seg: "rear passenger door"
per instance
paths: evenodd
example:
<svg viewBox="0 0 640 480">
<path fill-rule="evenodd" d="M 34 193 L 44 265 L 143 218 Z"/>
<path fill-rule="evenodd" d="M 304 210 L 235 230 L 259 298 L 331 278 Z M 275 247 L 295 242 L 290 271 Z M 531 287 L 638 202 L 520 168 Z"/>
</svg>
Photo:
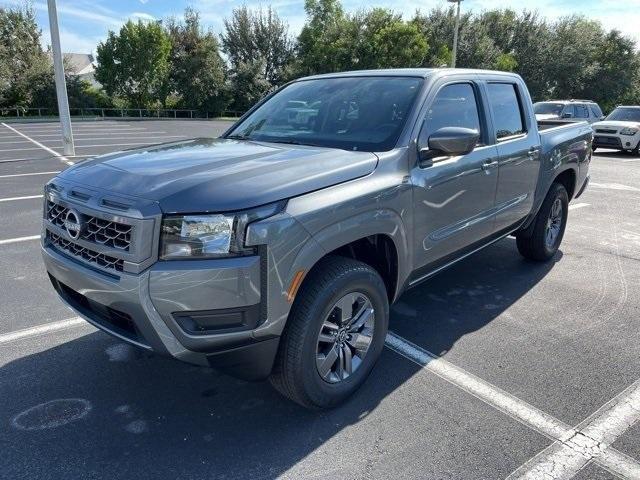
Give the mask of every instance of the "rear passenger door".
<svg viewBox="0 0 640 480">
<path fill-rule="evenodd" d="M 497 146 L 499 162 L 498 183 L 496 195 L 496 230 L 501 231 L 511 228 L 531 212 L 540 168 L 540 140 L 536 126 L 532 124 L 533 115 L 528 110 L 530 103 L 524 101 L 529 96 L 515 79 L 512 81 L 487 82 L 485 86 L 488 105 L 492 120 L 492 134 Z"/>
</svg>

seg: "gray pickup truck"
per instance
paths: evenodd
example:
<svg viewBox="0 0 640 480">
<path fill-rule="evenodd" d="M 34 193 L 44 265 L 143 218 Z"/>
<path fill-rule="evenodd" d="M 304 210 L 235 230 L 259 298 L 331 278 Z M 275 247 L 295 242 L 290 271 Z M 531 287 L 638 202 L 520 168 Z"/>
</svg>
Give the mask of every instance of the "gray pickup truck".
<svg viewBox="0 0 640 480">
<path fill-rule="evenodd" d="M 563 238 L 570 200 L 579 196 L 587 185 L 593 131 L 587 123 L 552 125 L 539 132 L 527 87 L 516 74 L 460 69 L 402 69 L 329 74 L 300 79 L 288 84 L 260 102 L 219 138 L 181 141 L 106 155 L 79 163 L 52 179 L 45 188 L 42 252 L 51 282 L 62 299 L 90 323 L 128 343 L 194 364 L 212 366 L 244 379 L 269 379 L 279 392 L 308 408 L 329 408 L 343 401 L 365 381 L 381 353 L 388 329 L 389 307 L 400 295 L 443 269 L 507 235 L 514 235 L 521 255 L 542 262 L 554 256 Z"/>
</svg>

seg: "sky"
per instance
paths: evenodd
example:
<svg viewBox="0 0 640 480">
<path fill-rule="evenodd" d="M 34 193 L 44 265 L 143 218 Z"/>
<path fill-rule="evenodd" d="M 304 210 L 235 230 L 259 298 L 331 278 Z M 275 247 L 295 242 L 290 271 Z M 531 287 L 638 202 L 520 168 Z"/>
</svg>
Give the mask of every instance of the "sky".
<svg viewBox="0 0 640 480">
<path fill-rule="evenodd" d="M 117 31 L 127 19 L 155 20 L 165 18 L 173 15 L 180 16 L 186 7 L 190 6 L 201 12 L 201 17 L 205 25 L 221 33 L 224 18 L 229 16 L 233 9 L 244 4 L 250 7 L 271 6 L 289 25 L 290 32 L 295 35 L 299 32 L 305 22 L 304 0 L 236 0 L 57 0 L 61 41 L 63 52 L 84 53 L 94 53 L 97 43 L 105 39 L 109 30 Z M 490 0 L 464 0 L 462 4 L 463 11 L 478 11 L 508 7 L 519 11 L 525 9 L 538 11 L 541 15 L 551 20 L 567 15 L 580 14 L 595 20 L 600 20 L 607 29 L 615 28 L 634 38 L 640 48 L 640 0 L 514 0 L 510 1 Z M 378 1 L 342 0 L 345 10 L 351 12 L 362 8 L 387 7 L 410 18 L 417 9 L 427 11 L 434 7 L 447 5 L 446 0 L 384 0 Z M 38 24 L 42 30 L 42 43 L 45 47 L 50 44 L 50 36 L 46 1 L 29 0 L 36 12 Z M 24 0 L 0 0 L 2 6 L 24 4 Z"/>
</svg>

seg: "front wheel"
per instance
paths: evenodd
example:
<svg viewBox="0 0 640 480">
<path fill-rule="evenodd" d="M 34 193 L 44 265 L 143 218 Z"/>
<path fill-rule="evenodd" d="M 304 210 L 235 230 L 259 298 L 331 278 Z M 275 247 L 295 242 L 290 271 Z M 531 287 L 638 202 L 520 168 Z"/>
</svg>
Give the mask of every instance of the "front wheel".
<svg viewBox="0 0 640 480">
<path fill-rule="evenodd" d="M 529 233 L 521 232 L 516 235 L 517 247 L 521 255 L 531 260 L 542 261 L 550 260 L 556 253 L 561 243 L 565 231 L 568 213 L 568 195 L 564 186 L 558 183 L 553 183 L 541 207 L 534 220 L 533 229 Z"/>
<path fill-rule="evenodd" d="M 302 406 L 313 409 L 330 408 L 344 401 L 358 389 L 367 378 L 382 351 L 387 331 L 389 310 L 386 288 L 379 274 L 369 265 L 345 257 L 331 256 L 321 261 L 311 272 L 298 293 L 283 334 L 270 381 L 279 392 Z"/>
</svg>

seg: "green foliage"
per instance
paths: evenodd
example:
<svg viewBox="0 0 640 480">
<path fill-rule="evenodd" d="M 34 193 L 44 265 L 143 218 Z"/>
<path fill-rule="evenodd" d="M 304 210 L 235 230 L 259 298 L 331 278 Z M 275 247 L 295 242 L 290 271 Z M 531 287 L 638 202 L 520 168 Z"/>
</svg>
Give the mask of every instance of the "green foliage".
<svg viewBox="0 0 640 480">
<path fill-rule="evenodd" d="M 300 74 L 307 74 L 359 69 L 405 67 L 416 67 L 422 65 L 428 53 L 427 42 L 417 25 L 403 21 L 401 16 L 387 9 L 377 8 L 366 11 L 359 11 L 352 15 L 345 14 L 339 3 L 333 0 L 309 0 L 305 3 L 308 19 L 298 39 L 299 62 L 297 66 Z"/>
<path fill-rule="evenodd" d="M 121 27 L 118 34 L 110 31 L 106 41 L 99 44 L 97 50 L 99 64 L 95 72 L 95 79 L 102 84 L 105 91 L 109 96 L 118 95 L 128 100 L 132 107 L 155 107 L 159 105 L 164 105 L 169 92 L 168 84 L 169 80 L 171 41 L 165 29 L 157 22 L 136 22 L 129 21 Z"/>
<path fill-rule="evenodd" d="M 42 51 L 39 40 L 40 31 L 36 24 L 34 10 L 28 5 L 24 7 L 0 7 L 0 106 L 10 107 L 17 106 L 29 106 L 33 99 L 33 84 L 49 67 L 49 62 L 46 54 Z"/>
<path fill-rule="evenodd" d="M 188 7 L 182 19 L 169 19 L 164 22 L 128 22 L 98 46 L 98 66 L 95 76 L 103 88 L 97 88 L 67 73 L 67 88 L 71 107 L 194 108 L 202 111 L 219 112 L 227 108 L 243 112 L 267 93 L 290 79 L 305 75 L 359 69 L 406 67 L 443 67 L 451 64 L 455 12 L 453 8 L 437 8 L 405 20 L 399 13 L 383 8 L 372 8 L 346 14 L 340 0 L 305 0 L 306 21 L 295 42 L 289 37 L 287 25 L 271 8 L 252 10 L 245 6 L 236 9 L 224 23 L 224 31 L 219 37 L 202 27 L 198 12 Z M 524 78 L 535 101 L 553 98 L 590 98 L 598 101 L 604 110 L 611 110 L 617 103 L 640 104 L 640 55 L 636 43 L 616 30 L 606 31 L 599 22 L 576 16 L 549 21 L 532 12 L 503 9 L 461 15 L 457 66 L 515 71 Z M 0 107 L 56 107 L 55 86 L 50 56 L 40 46 L 40 34 L 32 7 L 0 7 Z"/>
<path fill-rule="evenodd" d="M 245 70 L 249 64 L 254 68 L 261 64 L 260 74 L 273 86 L 277 86 L 282 80 L 283 75 L 293 56 L 293 43 L 288 34 L 288 25 L 279 18 L 276 12 L 269 7 L 265 10 L 260 8 L 254 12 L 245 6 L 233 10 L 231 18 L 224 21 L 225 32 L 220 36 L 223 50 L 228 57 L 232 72 L 239 69 Z"/>
<path fill-rule="evenodd" d="M 199 14 L 191 8 L 186 8 L 184 15 L 184 20 L 169 19 L 167 29 L 171 41 L 170 68 L 168 86 L 171 96 L 165 103 L 182 108 L 199 110 L 219 114 L 224 108 L 226 103 L 225 92 L 225 66 L 219 52 L 218 38 L 210 31 L 204 31 L 200 24 Z"/>
<path fill-rule="evenodd" d="M 267 93 L 272 86 L 264 74 L 265 67 L 262 59 L 251 61 L 241 62 L 236 65 L 231 74 L 229 85 L 229 95 L 232 99 L 229 108 L 234 111 L 243 112 L 247 110 L 263 97 Z"/>
</svg>

